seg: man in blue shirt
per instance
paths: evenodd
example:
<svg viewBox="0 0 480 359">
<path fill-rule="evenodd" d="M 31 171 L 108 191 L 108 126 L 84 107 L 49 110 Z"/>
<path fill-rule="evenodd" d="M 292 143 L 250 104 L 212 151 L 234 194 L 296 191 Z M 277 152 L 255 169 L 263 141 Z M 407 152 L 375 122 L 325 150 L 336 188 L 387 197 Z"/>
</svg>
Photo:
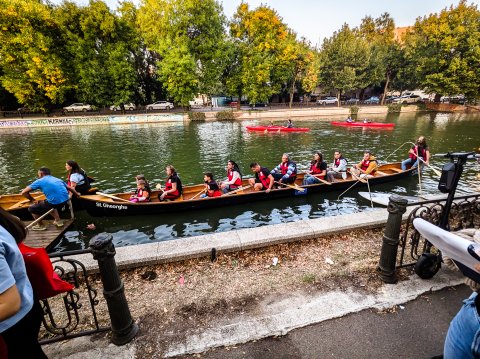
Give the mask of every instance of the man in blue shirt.
<svg viewBox="0 0 480 359">
<path fill-rule="evenodd" d="M 64 206 L 69 199 L 69 195 L 67 185 L 62 180 L 52 176 L 50 171 L 47 167 L 43 167 L 38 170 L 38 179 L 24 189 L 21 194 L 34 203 L 28 208 L 34 219 L 36 219 L 53 208 L 52 216 L 54 217 L 54 224 L 58 227 L 63 227 L 63 221 L 60 220 L 58 209 Z M 39 189 L 44 193 L 46 200 L 42 201 L 35 201 L 30 192 Z M 46 227 L 40 222 L 31 228 L 33 230 L 46 230 Z"/>
</svg>

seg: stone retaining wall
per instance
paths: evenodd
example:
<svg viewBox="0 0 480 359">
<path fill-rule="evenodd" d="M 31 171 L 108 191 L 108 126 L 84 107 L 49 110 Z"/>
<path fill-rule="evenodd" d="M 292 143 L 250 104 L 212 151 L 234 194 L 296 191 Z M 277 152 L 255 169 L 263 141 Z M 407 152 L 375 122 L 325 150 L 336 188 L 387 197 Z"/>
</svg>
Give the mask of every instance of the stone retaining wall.
<svg viewBox="0 0 480 359">
<path fill-rule="evenodd" d="M 84 116 L 60 118 L 48 118 L 22 119 L 0 120 L 0 128 L 22 128 L 57 126 L 95 125 L 100 124 L 106 125 L 115 124 L 149 123 L 166 122 L 184 122 L 184 114 L 153 114 L 151 115 L 128 115 L 124 116 L 120 115 L 102 116 Z"/>
</svg>

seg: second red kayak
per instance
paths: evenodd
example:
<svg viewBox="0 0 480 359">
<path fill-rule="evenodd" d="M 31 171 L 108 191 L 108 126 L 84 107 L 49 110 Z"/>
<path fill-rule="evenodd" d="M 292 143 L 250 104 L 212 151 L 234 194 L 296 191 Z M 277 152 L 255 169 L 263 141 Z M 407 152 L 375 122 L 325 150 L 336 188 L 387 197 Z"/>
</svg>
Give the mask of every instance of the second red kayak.
<svg viewBox="0 0 480 359">
<path fill-rule="evenodd" d="M 294 127 L 290 128 L 282 126 L 246 126 L 247 130 L 252 131 L 257 131 L 266 132 L 264 131 L 271 132 L 309 132 L 311 128 L 306 128 Z"/>
<path fill-rule="evenodd" d="M 393 123 L 389 123 L 369 122 L 366 123 L 362 121 L 354 122 L 338 121 L 334 121 L 330 123 L 332 124 L 331 125 L 337 126 L 356 127 L 393 127 L 396 125 Z"/>
</svg>

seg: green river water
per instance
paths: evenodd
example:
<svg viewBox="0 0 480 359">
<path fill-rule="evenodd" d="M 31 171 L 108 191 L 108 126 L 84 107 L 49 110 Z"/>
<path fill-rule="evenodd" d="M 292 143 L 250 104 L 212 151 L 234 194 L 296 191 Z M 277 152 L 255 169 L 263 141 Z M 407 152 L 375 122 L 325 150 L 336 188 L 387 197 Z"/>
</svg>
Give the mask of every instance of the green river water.
<svg viewBox="0 0 480 359">
<path fill-rule="evenodd" d="M 0 130 L 0 193 L 17 193 L 35 178 L 37 169 L 42 166 L 50 167 L 54 176 L 64 178 L 65 174 L 64 164 L 67 159 L 74 159 L 96 180 L 95 185 L 105 192 L 123 192 L 135 189 L 134 175 L 143 173 L 153 186 L 165 178 L 164 167 L 168 164 L 174 165 L 185 185 L 203 182 L 203 172 L 210 171 L 217 177 L 223 177 L 227 160 L 232 158 L 239 164 L 244 175 L 250 175 L 249 165 L 253 160 L 268 168 L 279 164 L 283 152 L 288 152 L 301 168 L 306 168 L 314 152 L 321 151 L 329 164 L 335 149 L 341 149 L 351 164 L 360 160 L 364 149 L 371 149 L 379 160 L 385 159 L 405 141 L 412 141 L 420 135 L 426 136 L 432 154 L 450 151 L 471 151 L 480 147 L 480 114 L 413 113 L 370 119 L 397 124 L 394 129 L 348 128 L 330 126 L 329 120 L 343 120 L 332 117 L 327 119 L 294 121 L 295 126 L 312 128 L 309 133 L 249 133 L 244 126 L 254 124 L 267 124 L 267 121 L 202 122 L 98 126 L 58 127 L 6 130 Z M 84 213 L 78 213 L 76 224 L 59 245 L 58 250 L 83 248 L 94 234 L 105 231 L 113 234 L 115 245 L 119 246 L 150 242 L 285 222 L 369 210 L 369 203 L 357 195 L 358 190 L 353 189 L 339 200 L 339 192 L 334 192 L 199 211 L 139 217 L 93 218 Z M 414 195 L 420 190 L 417 176 L 375 187 L 374 191 L 384 191 Z M 479 186 L 477 176 L 480 165 L 471 161 L 466 167 L 460 186 L 461 190 Z M 432 171 L 425 169 L 422 183 L 422 193 L 436 193 L 438 180 Z M 394 161 L 405 159 L 408 148 L 407 144 L 387 160 Z M 445 160 L 441 158 L 432 158 L 432 164 L 441 167 Z M 95 223 L 97 229 L 91 232 L 85 228 L 88 223 Z"/>
</svg>

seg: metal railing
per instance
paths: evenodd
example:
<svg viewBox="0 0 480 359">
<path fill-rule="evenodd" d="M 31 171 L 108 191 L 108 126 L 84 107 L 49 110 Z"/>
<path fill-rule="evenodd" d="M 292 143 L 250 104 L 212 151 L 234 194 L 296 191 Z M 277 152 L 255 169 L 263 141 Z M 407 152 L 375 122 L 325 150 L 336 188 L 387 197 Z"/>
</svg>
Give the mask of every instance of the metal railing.
<svg viewBox="0 0 480 359">
<path fill-rule="evenodd" d="M 413 266 L 421 255 L 426 252 L 426 241 L 413 226 L 413 220 L 416 218 L 421 218 L 435 225 L 438 225 L 443 213 L 446 200 L 430 200 L 411 205 L 409 206 L 416 206 L 409 215 L 404 227 L 403 233 L 400 239 L 399 246 L 401 250 L 397 259 L 397 268 L 401 268 Z M 451 231 L 455 231 L 466 228 L 480 227 L 480 194 L 478 195 L 456 196 L 451 208 L 449 218 L 449 223 Z"/>
<path fill-rule="evenodd" d="M 40 301 L 43 311 L 43 327 L 41 344 L 51 343 L 62 340 L 109 330 L 113 331 L 110 338 L 113 344 L 120 345 L 126 344 L 136 336 L 138 328 L 131 315 L 125 295 L 124 285 L 119 275 L 118 269 L 114 258 L 116 253 L 112 240 L 112 235 L 102 232 L 91 239 L 88 250 L 81 250 L 49 254 L 51 261 L 57 274 L 64 280 L 74 285 L 74 289 L 64 294 Z M 108 313 L 110 325 L 101 326 L 98 319 L 97 307 L 100 303 L 98 296 L 98 291 L 94 287 L 84 264 L 72 256 L 90 253 L 98 263 L 98 268 L 103 288 L 104 305 Z M 81 297 L 81 287 L 86 295 Z"/>
<path fill-rule="evenodd" d="M 43 309 L 43 331 L 41 331 L 43 338 L 40 343 L 45 344 L 76 337 L 110 330 L 110 326 L 101 326 L 98 321 L 97 308 L 99 304 L 98 291 L 94 286 L 90 279 L 84 264 L 71 257 L 81 254 L 92 253 L 91 249 L 80 250 L 49 254 L 56 273 L 64 280 L 74 285 L 74 289 L 64 294 L 49 299 L 41 300 L 41 305 Z"/>
</svg>

